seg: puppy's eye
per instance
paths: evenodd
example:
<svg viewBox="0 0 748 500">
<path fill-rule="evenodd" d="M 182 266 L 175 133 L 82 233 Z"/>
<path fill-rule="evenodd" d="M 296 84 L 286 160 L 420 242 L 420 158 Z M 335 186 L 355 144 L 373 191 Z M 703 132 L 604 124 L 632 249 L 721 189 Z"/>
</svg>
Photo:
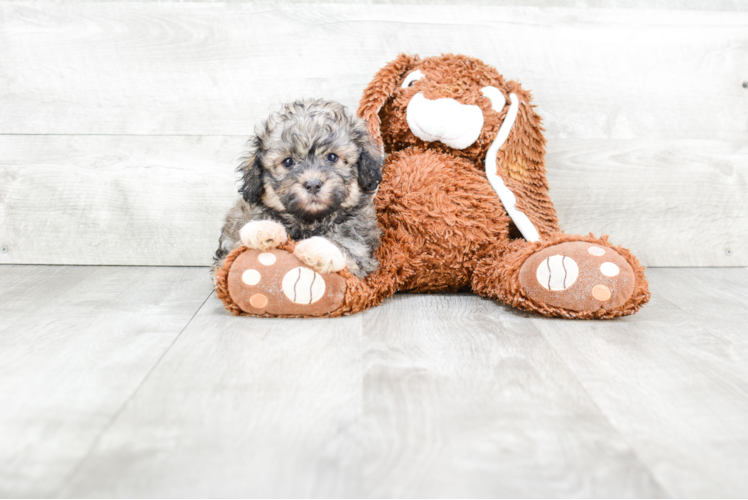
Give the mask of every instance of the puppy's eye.
<svg viewBox="0 0 748 500">
<path fill-rule="evenodd" d="M 286 168 L 290 168 L 294 165 L 294 161 L 290 158 L 285 158 L 287 159 L 283 160 L 282 165 Z"/>
<path fill-rule="evenodd" d="M 416 70 L 407 75 L 403 82 L 401 86 L 403 88 L 411 87 L 417 81 L 425 76 L 420 70 Z"/>
<path fill-rule="evenodd" d="M 333 163 L 335 163 L 338 159 L 339 158 L 336 154 L 332 153 L 329 153 L 326 158 L 328 162 Z"/>
</svg>

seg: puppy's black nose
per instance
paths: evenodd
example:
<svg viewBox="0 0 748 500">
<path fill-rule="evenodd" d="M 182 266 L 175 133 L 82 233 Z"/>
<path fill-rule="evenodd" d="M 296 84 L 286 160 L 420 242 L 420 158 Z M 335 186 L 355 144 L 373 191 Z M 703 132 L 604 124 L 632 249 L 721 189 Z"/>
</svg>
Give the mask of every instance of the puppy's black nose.
<svg viewBox="0 0 748 500">
<path fill-rule="evenodd" d="M 321 189 L 323 182 L 318 179 L 310 179 L 303 183 L 304 188 L 311 194 L 317 194 Z"/>
</svg>

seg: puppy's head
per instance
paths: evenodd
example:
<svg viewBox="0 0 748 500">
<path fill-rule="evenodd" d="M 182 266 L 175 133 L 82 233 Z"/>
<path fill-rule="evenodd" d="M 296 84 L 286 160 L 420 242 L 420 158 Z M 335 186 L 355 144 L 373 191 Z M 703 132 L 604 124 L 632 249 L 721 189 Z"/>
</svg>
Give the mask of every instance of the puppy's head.
<svg viewBox="0 0 748 500">
<path fill-rule="evenodd" d="M 247 203 L 262 203 L 279 212 L 286 212 L 307 221 L 317 220 L 343 209 L 355 207 L 365 198 L 375 191 L 381 179 L 382 156 L 379 146 L 371 139 L 363 121 L 349 115 L 340 103 L 321 100 L 304 100 L 285 105 L 256 128 L 255 135 L 251 138 L 249 155 L 239 168 L 244 182 L 240 191 Z"/>
</svg>

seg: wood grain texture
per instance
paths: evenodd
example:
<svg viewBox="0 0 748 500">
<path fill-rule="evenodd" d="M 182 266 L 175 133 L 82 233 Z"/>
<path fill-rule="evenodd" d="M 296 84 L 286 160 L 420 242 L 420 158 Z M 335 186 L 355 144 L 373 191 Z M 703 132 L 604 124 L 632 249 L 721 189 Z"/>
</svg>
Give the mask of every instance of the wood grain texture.
<svg viewBox="0 0 748 500">
<path fill-rule="evenodd" d="M 621 435 L 600 412 L 594 402 L 535 327 L 528 320 L 528 316 L 472 295 L 399 295 L 385 305 L 366 312 L 364 326 L 366 373 L 364 383 L 365 475 L 368 495 L 375 498 L 452 497 L 488 498 L 521 497 L 657 497 L 666 495 Z"/>
<path fill-rule="evenodd" d="M 29 136 L 0 136 L 0 242 L 9 251 L 0 255 L 0 263 L 91 264 L 132 265 L 211 265 L 226 213 L 238 197 L 234 171 L 243 153 L 246 138 L 232 137 Z"/>
<path fill-rule="evenodd" d="M 551 195 L 564 231 L 573 234 L 609 234 L 612 242 L 631 249 L 645 266 L 748 266 L 748 172 L 748 142 L 627 140 L 554 140 L 549 142 L 548 173 Z"/>
<path fill-rule="evenodd" d="M 92 447 L 98 437 L 133 394 L 210 293 L 210 281 L 205 268 L 163 268 L 0 266 L 0 416 L 0 497 L 48 497 L 54 494 Z"/>
<path fill-rule="evenodd" d="M 648 269 L 653 301 L 637 315 L 617 321 L 613 328 L 602 322 L 549 322 L 532 318 L 532 322 L 575 375 L 602 412 L 623 435 L 641 460 L 653 473 L 657 481 L 674 497 L 703 497 L 740 498 L 748 495 L 748 391 L 748 344 L 745 338 L 748 310 L 746 306 L 748 269 L 692 269 L 678 270 Z"/>
<path fill-rule="evenodd" d="M 4 404 L 0 420 L 0 494 L 5 497 L 233 497 L 746 497 L 748 486 L 744 472 L 748 466 L 748 343 L 745 338 L 748 269 L 648 269 L 653 301 L 636 316 L 610 321 L 569 321 L 540 318 L 467 294 L 399 295 L 379 307 L 346 319 L 274 320 L 230 316 L 214 296 L 200 306 L 210 287 L 203 269 L 102 267 L 0 266 L 0 391 Z"/>
<path fill-rule="evenodd" d="M 653 9 L 668 10 L 701 10 L 724 11 L 747 11 L 748 7 L 740 0 L 360 0 L 355 3 L 366 4 L 449 5 L 494 6 L 511 6 L 599 8 Z M 324 4 L 350 4 L 352 0 L 285 0 L 284 3 Z M 251 3 L 257 0 L 190 0 L 191 2 L 208 3 Z M 183 0 L 127 0 L 131 2 L 150 3 L 167 3 L 179 2 Z M 111 3 L 121 2 L 123 0 L 81 0 L 90 2 Z M 29 0 L 38 3 L 53 3 L 58 0 Z M 0 3 L 18 1 L 16 0 L 0 0 Z"/>
<path fill-rule="evenodd" d="M 9 252 L 0 254 L 0 263 L 100 264 L 133 265 L 210 265 L 225 214 L 236 198 L 235 169 L 245 148 L 246 137 L 35 136 L 0 136 L 0 242 Z M 610 234 L 614 242 L 630 247 L 646 266 L 725 266 L 748 265 L 748 147 L 742 142 L 700 141 L 587 140 L 550 140 L 547 169 L 553 197 L 564 231 L 581 234 Z"/>
<path fill-rule="evenodd" d="M 402 296 L 375 310 L 349 318 L 329 320 L 262 320 L 230 317 L 212 297 L 80 467 L 61 495 L 68 497 L 132 496 L 358 497 L 447 496 L 661 496 L 665 494 L 536 331 L 515 328 L 526 323 L 525 317 L 474 296 Z"/>
<path fill-rule="evenodd" d="M 746 78 L 742 63 L 748 56 L 748 12 L 677 11 L 672 10 L 497 7 L 482 5 L 350 5 L 237 3 L 0 3 L 0 134 L 150 134 L 245 135 L 280 102 L 305 96 L 327 97 L 354 107 L 375 71 L 401 51 L 429 55 L 451 52 L 477 56 L 533 91 L 550 138 L 631 138 L 743 140 L 748 130 L 748 92 L 741 85 Z"/>
<path fill-rule="evenodd" d="M 355 432 L 362 413 L 361 315 L 337 319 L 262 319 L 230 316 L 213 295 L 191 323 L 80 468 L 61 495 L 75 497 L 257 497 L 278 498 L 301 497 L 362 497 L 359 437 Z"/>
</svg>

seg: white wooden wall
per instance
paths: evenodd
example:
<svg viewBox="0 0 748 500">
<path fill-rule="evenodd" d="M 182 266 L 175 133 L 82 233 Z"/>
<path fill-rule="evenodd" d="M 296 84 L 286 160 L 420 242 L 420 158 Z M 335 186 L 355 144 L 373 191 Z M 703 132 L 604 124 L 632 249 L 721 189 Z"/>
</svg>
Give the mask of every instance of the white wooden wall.
<svg viewBox="0 0 748 500">
<path fill-rule="evenodd" d="M 253 125 L 284 101 L 308 95 L 338 100 L 355 110 L 362 91 L 377 70 L 402 51 L 426 56 L 449 52 L 478 56 L 533 91 L 547 130 L 550 189 L 564 229 L 573 233 L 603 232 L 632 249 L 649 266 L 748 266 L 748 87 L 748 5 L 721 1 L 718 10 L 681 10 L 659 1 L 653 11 L 640 2 L 627 9 L 607 8 L 610 2 L 601 1 L 602 8 L 441 5 L 396 5 L 228 3 L 36 3 L 0 2 L 0 263 L 155 265 L 209 265 L 224 214 L 236 197 L 235 169 Z"/>
</svg>

